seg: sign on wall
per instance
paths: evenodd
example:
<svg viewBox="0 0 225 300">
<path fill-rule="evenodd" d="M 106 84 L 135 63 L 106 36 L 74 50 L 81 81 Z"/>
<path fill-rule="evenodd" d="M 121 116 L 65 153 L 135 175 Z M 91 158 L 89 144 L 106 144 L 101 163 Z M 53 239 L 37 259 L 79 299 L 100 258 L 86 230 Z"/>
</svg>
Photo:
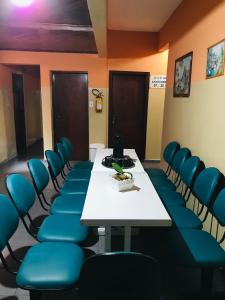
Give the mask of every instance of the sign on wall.
<svg viewBox="0 0 225 300">
<path fill-rule="evenodd" d="M 150 88 L 166 88 L 166 75 L 152 75 L 150 78 Z"/>
</svg>

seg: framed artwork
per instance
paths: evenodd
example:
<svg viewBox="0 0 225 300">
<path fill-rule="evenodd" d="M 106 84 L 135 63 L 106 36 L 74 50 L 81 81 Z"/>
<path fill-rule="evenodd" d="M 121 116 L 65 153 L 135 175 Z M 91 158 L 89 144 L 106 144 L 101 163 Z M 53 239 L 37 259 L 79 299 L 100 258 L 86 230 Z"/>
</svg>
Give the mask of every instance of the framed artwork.
<svg viewBox="0 0 225 300">
<path fill-rule="evenodd" d="M 207 56 L 206 75 L 206 79 L 209 79 L 215 77 L 220 76 L 224 74 L 224 54 L 225 44 L 225 40 L 223 40 L 213 45 L 207 49 Z"/>
<path fill-rule="evenodd" d="M 190 95 L 191 75 L 192 70 L 192 66 L 193 52 L 191 52 L 179 58 L 175 61 L 174 81 L 174 88 L 173 93 L 174 97 L 189 97 Z"/>
</svg>

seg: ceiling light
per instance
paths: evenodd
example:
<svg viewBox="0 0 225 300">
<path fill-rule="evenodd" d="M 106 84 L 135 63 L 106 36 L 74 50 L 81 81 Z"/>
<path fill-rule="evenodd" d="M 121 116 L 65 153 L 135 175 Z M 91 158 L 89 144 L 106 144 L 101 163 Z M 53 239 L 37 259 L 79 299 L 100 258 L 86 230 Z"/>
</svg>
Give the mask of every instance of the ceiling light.
<svg viewBox="0 0 225 300">
<path fill-rule="evenodd" d="M 34 1 L 35 0 L 11 0 L 11 1 L 15 6 L 22 7 L 26 7 L 31 5 Z"/>
</svg>

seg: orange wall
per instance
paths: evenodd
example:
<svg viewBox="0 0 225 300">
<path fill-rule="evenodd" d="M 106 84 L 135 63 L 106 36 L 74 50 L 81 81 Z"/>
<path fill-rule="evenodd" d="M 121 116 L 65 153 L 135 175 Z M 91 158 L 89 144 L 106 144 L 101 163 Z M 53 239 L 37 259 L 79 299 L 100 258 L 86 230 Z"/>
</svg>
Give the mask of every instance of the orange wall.
<svg viewBox="0 0 225 300">
<path fill-rule="evenodd" d="M 157 75 L 166 74 L 167 69 L 168 51 L 161 52 L 157 52 L 157 34 L 155 33 L 140 32 L 108 31 L 108 38 L 109 36 L 108 46 L 109 56 L 107 61 L 108 63 L 108 70 L 131 71 L 150 72 L 150 75 Z M 146 138 L 146 159 L 156 160 L 160 159 L 163 117 L 165 93 L 165 89 L 149 89 L 148 106 L 147 131 Z"/>
<path fill-rule="evenodd" d="M 0 68 L 0 88 L 7 88 L 12 87 L 12 82 L 11 73 L 10 69 L 6 66 L 1 65 Z"/>
<path fill-rule="evenodd" d="M 60 53 L 34 52 L 12 51 L 0 51 L 0 63 L 22 64 L 35 65 L 41 65 L 41 86 L 50 86 L 50 80 L 49 71 L 60 70 L 67 70 L 88 71 L 89 75 L 89 86 L 106 86 L 107 79 L 106 66 L 106 58 L 100 58 L 96 55 L 90 54 L 82 54 Z"/>
<path fill-rule="evenodd" d="M 159 48 L 163 47 L 165 44 L 169 43 L 170 52 L 169 53 L 167 86 L 173 86 L 174 60 L 190 51 L 194 51 L 192 70 L 192 82 L 201 81 L 205 79 L 205 73 L 207 50 L 208 47 L 224 38 L 225 14 L 225 0 L 204 0 L 200 1 L 190 0 L 184 0 L 172 16 L 164 26 L 160 32 L 159 37 Z"/>
<path fill-rule="evenodd" d="M 141 32 L 129 31 L 123 31 L 109 30 L 107 35 L 108 39 L 108 58 L 133 58 L 149 56 L 150 54 L 157 53 L 158 45 L 158 33 Z"/>
<path fill-rule="evenodd" d="M 157 43 L 157 38 L 155 34 L 140 33 L 139 37 L 137 33 L 131 32 L 123 32 L 118 35 L 118 32 L 109 32 L 109 45 L 111 57 L 107 58 L 99 58 L 98 55 L 88 54 L 75 54 L 59 53 L 4 51 L 0 51 L 0 63 L 15 64 L 36 65 L 40 65 L 41 89 L 44 144 L 45 149 L 53 147 L 52 111 L 51 78 L 51 71 L 57 70 L 62 71 L 88 71 L 89 89 L 94 88 L 99 88 L 103 90 L 104 94 L 104 100 L 103 113 L 96 115 L 93 109 L 89 109 L 90 143 L 98 142 L 107 144 L 107 128 L 108 106 L 108 70 L 115 70 L 138 71 L 146 71 L 153 75 L 165 74 L 167 65 L 167 53 L 156 53 Z M 164 98 L 160 92 L 160 102 L 164 101 Z M 92 99 L 91 92 L 88 100 Z M 157 154 L 155 158 L 159 158 Z M 163 107 L 161 102 L 160 107 Z"/>
<path fill-rule="evenodd" d="M 40 65 L 41 87 L 42 113 L 44 146 L 46 150 L 53 148 L 53 142 L 52 113 L 51 80 L 51 71 L 57 70 L 64 71 L 88 71 L 89 87 L 106 88 L 107 86 L 107 63 L 105 58 L 99 58 L 97 55 L 85 54 L 50 53 L 44 52 L 35 52 L 1 51 L 0 54 L 0 63 L 15 64 Z M 100 117 L 98 127 L 103 127 L 105 131 L 105 115 L 102 122 L 102 116 Z M 106 137 L 102 137 L 105 143 Z"/>
</svg>

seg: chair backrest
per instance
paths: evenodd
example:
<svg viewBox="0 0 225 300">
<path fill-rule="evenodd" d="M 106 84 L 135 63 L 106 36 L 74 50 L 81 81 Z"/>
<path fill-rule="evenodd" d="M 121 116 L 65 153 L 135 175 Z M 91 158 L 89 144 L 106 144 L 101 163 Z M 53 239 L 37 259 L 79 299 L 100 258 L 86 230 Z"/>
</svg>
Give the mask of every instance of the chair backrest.
<svg viewBox="0 0 225 300">
<path fill-rule="evenodd" d="M 37 159 L 31 159 L 26 163 L 28 164 L 28 168 L 30 172 L 31 176 L 33 180 L 34 185 L 36 189 L 36 191 L 39 195 L 45 189 L 49 182 L 49 174 L 44 164 L 41 160 Z"/>
<path fill-rule="evenodd" d="M 180 174 L 181 169 L 186 159 L 190 157 L 191 155 L 191 151 L 187 148 L 182 148 L 176 152 L 172 161 L 172 165 L 171 165 L 173 170 L 178 174 Z"/>
<path fill-rule="evenodd" d="M 220 182 L 222 175 L 218 169 L 213 167 L 209 167 L 200 172 L 196 179 L 194 184 L 193 187 L 193 194 L 198 198 L 199 202 L 208 207 L 209 207 L 213 198 L 217 188 Z"/>
<path fill-rule="evenodd" d="M 99 255 L 95 255 L 87 259 L 81 270 L 79 284 L 79 293 L 82 300 L 125 300 L 123 299 L 135 300 L 139 299 L 144 300 L 159 300 L 161 295 L 161 279 L 159 265 L 154 258 L 139 253 L 123 252 L 116 252 L 114 253 L 107 253 Z"/>
<path fill-rule="evenodd" d="M 63 164 L 58 154 L 55 152 L 51 150 L 46 150 L 45 153 L 51 174 L 55 179 L 60 173 L 63 169 Z"/>
<path fill-rule="evenodd" d="M 56 146 L 57 151 L 61 160 L 64 166 L 69 160 L 70 156 L 70 155 L 65 145 L 66 144 L 61 143 L 57 143 Z"/>
<path fill-rule="evenodd" d="M 166 146 L 164 150 L 163 155 L 164 160 L 169 164 L 167 165 L 170 165 L 176 152 L 180 149 L 180 144 L 175 141 L 170 142 L 167 146 Z"/>
<path fill-rule="evenodd" d="M 0 194 L 0 252 L 4 249 L 8 241 L 17 229 L 19 222 L 19 217 L 17 212 L 14 206 L 10 200 L 9 198 L 4 195 Z"/>
<path fill-rule="evenodd" d="M 63 143 L 61 144 L 65 147 L 64 148 L 69 162 L 70 161 L 72 157 L 73 149 L 72 151 L 70 147 L 67 143 Z"/>
<path fill-rule="evenodd" d="M 184 162 L 180 172 L 180 177 L 183 183 L 185 183 L 187 187 L 191 187 L 195 179 L 197 174 L 200 169 L 201 162 L 198 156 L 193 156 L 189 158 Z M 202 167 L 203 169 L 203 166 Z"/>
<path fill-rule="evenodd" d="M 28 213 L 30 209 L 33 205 L 36 197 L 34 189 L 31 183 L 23 175 L 17 174 L 11 174 L 6 177 L 6 186 L 9 194 L 20 216 L 23 217 Z"/>
<path fill-rule="evenodd" d="M 68 138 L 64 137 L 63 136 L 60 140 L 60 142 L 64 144 L 68 149 L 70 153 L 71 156 L 73 151 L 73 146 L 71 142 Z"/>
<path fill-rule="evenodd" d="M 225 226 L 225 188 L 223 188 L 219 193 L 216 198 L 213 207 L 213 211 L 214 215 L 222 226 Z"/>
</svg>

